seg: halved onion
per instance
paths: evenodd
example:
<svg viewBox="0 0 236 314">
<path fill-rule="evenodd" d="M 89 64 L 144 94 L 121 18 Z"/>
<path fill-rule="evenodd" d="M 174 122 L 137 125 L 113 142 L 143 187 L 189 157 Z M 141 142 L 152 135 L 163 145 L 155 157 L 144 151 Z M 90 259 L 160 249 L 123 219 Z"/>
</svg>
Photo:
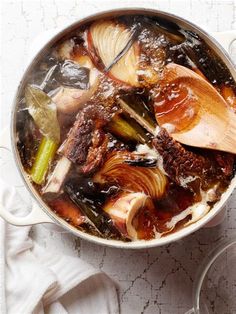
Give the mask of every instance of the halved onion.
<svg viewBox="0 0 236 314">
<path fill-rule="evenodd" d="M 133 33 L 123 25 L 111 20 L 107 20 L 103 21 L 98 21 L 92 24 L 88 32 L 88 49 L 92 56 L 96 65 L 100 61 L 110 76 L 116 79 L 132 86 L 139 86 L 138 75 L 137 73 L 139 60 L 139 46 L 137 42 L 133 42 Z"/>
<path fill-rule="evenodd" d="M 138 192 L 136 193 L 121 193 L 115 200 L 111 200 L 105 205 L 103 209 L 111 218 L 116 228 L 125 236 L 131 239 L 137 239 L 138 235 L 133 224 L 133 220 L 135 216 L 142 208 L 147 207 L 149 202 L 152 202 L 150 197 L 143 193 Z"/>
<path fill-rule="evenodd" d="M 123 151 L 111 153 L 101 169 L 96 173 L 94 177 L 94 181 L 102 184 L 106 182 L 119 185 L 123 189 L 121 190 L 136 192 L 141 192 L 152 197 L 152 198 L 157 199 L 161 197 L 164 193 L 166 188 L 167 182 L 167 178 L 159 168 L 153 168 L 137 167 L 129 165 L 127 161 L 134 159 L 136 155 L 139 159 L 140 156 L 141 155 Z"/>
<path fill-rule="evenodd" d="M 61 87 L 57 93 L 52 97 L 53 101 L 56 105 L 58 111 L 67 114 L 71 114 L 79 110 L 86 102 L 90 100 L 94 93 L 97 89 L 98 85 L 98 80 L 87 90 L 82 90 L 73 88 L 65 87 Z"/>
</svg>

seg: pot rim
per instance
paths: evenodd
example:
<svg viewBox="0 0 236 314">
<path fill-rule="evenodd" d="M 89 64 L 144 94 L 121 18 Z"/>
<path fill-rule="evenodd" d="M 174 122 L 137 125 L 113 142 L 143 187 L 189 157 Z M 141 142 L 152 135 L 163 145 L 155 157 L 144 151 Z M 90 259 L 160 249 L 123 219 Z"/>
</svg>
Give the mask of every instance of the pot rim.
<svg viewBox="0 0 236 314">
<path fill-rule="evenodd" d="M 195 222 L 172 233 L 166 235 L 160 238 L 156 238 L 151 240 L 140 240 L 128 242 L 124 242 L 119 240 L 106 239 L 95 236 L 77 229 L 55 214 L 50 208 L 42 199 L 30 181 L 29 177 L 23 168 L 16 145 L 16 110 L 18 102 L 18 98 L 25 82 L 28 74 L 43 54 L 45 52 L 60 39 L 72 32 L 77 28 L 93 20 L 107 17 L 132 14 L 133 15 L 138 14 L 159 16 L 177 23 L 177 24 L 186 28 L 192 29 L 202 37 L 220 57 L 228 67 L 234 79 L 236 80 L 236 74 L 233 63 L 225 49 L 210 35 L 198 26 L 191 22 L 174 14 L 155 9 L 135 7 L 125 7 L 103 11 L 87 16 L 74 22 L 70 25 L 65 27 L 49 40 L 32 59 L 30 63 L 26 68 L 17 89 L 13 102 L 11 113 L 11 144 L 15 162 L 18 170 L 30 194 L 42 210 L 57 224 L 58 224 L 68 231 L 80 238 L 94 243 L 111 247 L 131 249 L 143 249 L 165 245 L 181 239 L 186 236 L 196 231 L 215 217 L 220 211 L 230 196 L 236 186 L 236 174 L 227 189 L 222 195 L 220 200 L 214 205 L 206 215 Z"/>
</svg>

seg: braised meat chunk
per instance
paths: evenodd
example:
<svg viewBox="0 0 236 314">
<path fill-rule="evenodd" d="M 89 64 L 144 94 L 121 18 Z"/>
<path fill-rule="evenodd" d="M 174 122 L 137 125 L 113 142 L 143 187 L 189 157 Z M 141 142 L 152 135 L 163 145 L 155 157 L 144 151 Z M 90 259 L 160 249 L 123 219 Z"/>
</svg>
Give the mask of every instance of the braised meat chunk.
<svg viewBox="0 0 236 314">
<path fill-rule="evenodd" d="M 181 185 L 181 180 L 190 176 L 195 177 L 202 176 L 204 170 L 210 167 L 209 161 L 202 156 L 197 155 L 190 151 L 186 149 L 179 143 L 174 140 L 168 133 L 164 128 L 161 128 L 157 136 L 153 141 L 153 145 L 160 155 L 162 156 L 164 169 L 172 180 Z"/>
<path fill-rule="evenodd" d="M 103 142 L 102 137 L 102 131 L 100 130 L 109 120 L 109 114 L 102 105 L 94 105 L 92 104 L 87 106 L 77 114 L 77 118 L 66 139 L 61 148 L 61 153 L 74 163 L 81 165 L 86 161 L 90 147 L 98 148 L 99 144 Z M 90 149 L 89 158 L 91 158 L 92 153 Z M 104 143 L 103 147 L 106 145 Z"/>
<path fill-rule="evenodd" d="M 92 144 L 89 149 L 86 161 L 82 168 L 82 172 L 85 174 L 90 174 L 90 173 L 95 171 L 102 163 L 107 150 L 108 141 L 108 137 L 106 133 L 105 135 L 104 130 L 98 129 L 94 131 L 91 143 Z"/>
<path fill-rule="evenodd" d="M 207 153 L 203 151 L 202 154 L 196 153 L 191 151 L 173 139 L 164 128 L 161 128 L 158 134 L 153 141 L 153 145 L 160 155 L 162 157 L 164 170 L 172 180 L 179 185 L 192 191 L 197 195 L 200 196 L 201 189 L 206 190 L 216 185 L 219 187 L 223 186 L 228 183 L 233 173 L 234 157 L 232 154 L 211 151 Z"/>
</svg>

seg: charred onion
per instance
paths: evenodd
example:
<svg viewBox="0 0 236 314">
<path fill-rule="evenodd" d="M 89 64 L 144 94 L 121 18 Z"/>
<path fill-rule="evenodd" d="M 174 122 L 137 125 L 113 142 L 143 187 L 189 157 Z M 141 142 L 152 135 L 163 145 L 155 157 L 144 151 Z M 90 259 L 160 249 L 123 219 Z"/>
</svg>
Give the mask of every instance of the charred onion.
<svg viewBox="0 0 236 314">
<path fill-rule="evenodd" d="M 127 161 L 131 160 L 135 160 L 136 158 L 140 158 L 140 156 L 129 152 L 122 151 L 116 152 L 110 154 L 104 164 L 102 168 L 95 174 L 94 179 L 95 182 L 104 183 L 114 183 L 119 186 L 125 191 L 140 192 L 144 193 L 150 196 L 155 199 L 159 198 L 164 194 L 166 187 L 167 183 L 167 179 L 160 169 L 156 168 L 134 167 L 128 164 Z"/>
<path fill-rule="evenodd" d="M 89 51 L 93 51 L 92 55 L 94 62 L 107 71 L 109 75 L 118 80 L 132 86 L 139 86 L 137 71 L 139 59 L 139 48 L 137 43 L 133 41 L 133 32 L 131 31 L 123 25 L 111 20 L 105 21 L 98 21 L 92 24 L 88 32 L 88 45 Z"/>
</svg>

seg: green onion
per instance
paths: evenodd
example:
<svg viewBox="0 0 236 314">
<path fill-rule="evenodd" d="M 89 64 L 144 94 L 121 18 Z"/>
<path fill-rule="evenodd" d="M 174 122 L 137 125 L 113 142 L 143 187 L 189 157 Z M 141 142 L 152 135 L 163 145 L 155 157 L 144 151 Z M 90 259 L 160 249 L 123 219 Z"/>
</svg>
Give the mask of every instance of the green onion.
<svg viewBox="0 0 236 314">
<path fill-rule="evenodd" d="M 132 141 L 144 144 L 144 143 L 148 143 L 150 140 L 143 128 L 133 119 L 128 117 L 128 120 L 127 120 L 119 114 L 114 116 L 108 126 L 108 130 L 115 135 L 122 139 L 126 141 Z"/>
<path fill-rule="evenodd" d="M 49 138 L 43 137 L 43 138 L 39 146 L 33 166 L 31 172 L 31 177 L 33 181 L 37 184 L 42 184 L 44 180 L 50 164 L 55 154 L 58 147 L 58 146 L 59 145 Z"/>
</svg>

